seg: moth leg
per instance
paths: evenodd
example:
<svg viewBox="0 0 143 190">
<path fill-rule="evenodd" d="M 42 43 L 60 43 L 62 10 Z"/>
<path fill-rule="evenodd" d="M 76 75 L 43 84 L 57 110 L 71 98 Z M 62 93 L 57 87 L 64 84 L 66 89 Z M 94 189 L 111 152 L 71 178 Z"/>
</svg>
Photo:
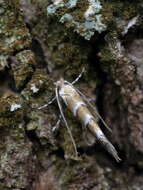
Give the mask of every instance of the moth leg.
<svg viewBox="0 0 143 190">
<path fill-rule="evenodd" d="M 58 105 L 61 115 L 62 118 L 64 122 L 70 137 L 74 148 L 76 157 L 78 157 L 78 154 L 76 144 L 73 137 L 70 129 L 64 115 L 62 107 L 60 101 L 58 92 L 58 88 L 56 86 L 55 90 L 56 98 Z"/>
<path fill-rule="evenodd" d="M 85 71 L 85 68 L 82 68 L 82 70 L 78 77 L 70 84 L 75 84 L 82 76 Z"/>
<path fill-rule="evenodd" d="M 37 108 L 40 110 L 45 108 L 46 107 L 47 107 L 54 102 L 55 99 L 56 101 L 56 96 L 54 96 L 48 103 L 43 105 L 43 106 Z"/>
<path fill-rule="evenodd" d="M 62 116 L 60 114 L 59 117 L 55 125 L 53 126 L 52 131 L 55 132 L 59 127 L 60 121 L 61 123 Z"/>
</svg>

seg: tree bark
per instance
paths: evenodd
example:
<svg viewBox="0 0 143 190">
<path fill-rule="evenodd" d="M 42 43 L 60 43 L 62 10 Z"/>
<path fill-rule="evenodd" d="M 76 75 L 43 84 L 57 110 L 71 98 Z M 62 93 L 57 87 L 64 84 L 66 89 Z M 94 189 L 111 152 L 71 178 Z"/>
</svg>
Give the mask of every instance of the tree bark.
<svg viewBox="0 0 143 190">
<path fill-rule="evenodd" d="M 142 8 L 142 2 L 139 0 L 135 2 L 126 1 L 84 0 L 73 0 L 37 1 L 15 0 L 17 1 L 5 0 L 0 0 L 0 91 L 0 130 L 1 134 L 0 145 L 0 153 L 1 157 L 0 166 L 0 189 L 7 190 L 79 190 L 102 190 L 143 189 L 143 179 L 142 175 L 143 163 L 143 92 L 143 84 L 142 80 L 143 72 L 142 61 L 143 63 Z M 73 135 L 78 150 L 79 158 L 75 157 L 73 146 L 64 122 L 62 120 L 58 122 L 60 113 L 57 102 L 52 100 L 55 95 L 55 82 L 62 77 L 69 82 L 72 82 L 81 72 L 84 67 L 85 72 L 75 85 L 87 98 L 100 114 L 112 130 L 112 134 L 108 133 L 99 118 L 97 119 L 100 126 L 108 138 L 116 148 L 122 161 L 118 164 L 99 143 L 88 132 L 61 101 L 65 117 Z M 42 109 L 38 109 L 45 104 L 49 104 Z"/>
</svg>

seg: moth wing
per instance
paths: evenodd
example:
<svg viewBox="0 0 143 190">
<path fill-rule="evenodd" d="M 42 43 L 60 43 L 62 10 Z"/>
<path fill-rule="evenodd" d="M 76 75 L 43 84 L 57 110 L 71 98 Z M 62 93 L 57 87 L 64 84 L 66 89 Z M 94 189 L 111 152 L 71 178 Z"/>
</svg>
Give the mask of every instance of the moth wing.
<svg viewBox="0 0 143 190">
<path fill-rule="evenodd" d="M 77 92 L 82 96 L 84 100 L 91 109 L 92 111 L 93 109 L 93 114 L 95 117 L 96 119 L 98 117 L 102 122 L 107 129 L 111 132 L 112 132 L 112 131 L 105 121 L 103 119 L 97 110 L 89 101 L 82 92 L 81 92 L 77 89 L 75 89 L 79 91 Z"/>
<path fill-rule="evenodd" d="M 70 83 L 68 81 L 69 85 L 70 85 L 75 89 L 87 104 L 91 109 L 93 111 L 93 115 L 94 115 L 96 119 L 98 117 L 102 122 L 107 129 L 111 132 L 113 131 L 110 129 L 110 128 L 103 119 L 100 115 L 97 110 L 89 101 L 84 94 Z"/>
</svg>

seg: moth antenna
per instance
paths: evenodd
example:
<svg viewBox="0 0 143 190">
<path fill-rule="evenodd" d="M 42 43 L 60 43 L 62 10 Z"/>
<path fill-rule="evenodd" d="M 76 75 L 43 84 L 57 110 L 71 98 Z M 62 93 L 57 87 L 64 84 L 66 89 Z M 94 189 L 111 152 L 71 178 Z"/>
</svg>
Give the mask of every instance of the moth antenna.
<svg viewBox="0 0 143 190">
<path fill-rule="evenodd" d="M 94 107 L 87 99 L 85 95 L 79 90 L 70 83 L 67 81 L 66 82 L 74 88 L 76 89 L 76 90 L 83 98 L 87 103 L 94 111 L 96 115 L 97 116 L 98 116 L 106 128 L 112 133 L 112 130 L 110 128 L 102 118 L 98 112 Z"/>
<path fill-rule="evenodd" d="M 105 148 L 116 160 L 118 162 L 122 161 L 121 160 L 118 155 L 116 150 L 112 144 L 111 144 L 105 136 L 100 136 L 102 137 L 98 137 L 97 139 Z"/>
<path fill-rule="evenodd" d="M 37 108 L 40 110 L 46 107 L 52 103 L 53 103 L 54 100 L 56 100 L 56 96 L 54 96 L 48 103 L 43 105 L 43 106 Z"/>
<path fill-rule="evenodd" d="M 85 71 L 85 68 L 83 67 L 81 72 L 77 78 L 71 83 L 74 84 L 82 77 L 82 76 Z"/>
<path fill-rule="evenodd" d="M 77 151 L 76 144 L 72 135 L 71 131 L 65 118 L 61 104 L 59 98 L 58 89 L 56 86 L 55 90 L 56 98 L 60 112 L 64 122 L 68 131 L 70 137 L 75 151 L 76 157 L 78 157 L 78 152 Z"/>
</svg>

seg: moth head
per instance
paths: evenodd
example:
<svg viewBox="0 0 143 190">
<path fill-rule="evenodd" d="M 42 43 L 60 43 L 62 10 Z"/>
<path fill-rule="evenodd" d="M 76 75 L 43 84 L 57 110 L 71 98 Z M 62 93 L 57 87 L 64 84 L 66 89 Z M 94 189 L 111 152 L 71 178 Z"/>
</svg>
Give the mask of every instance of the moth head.
<svg viewBox="0 0 143 190">
<path fill-rule="evenodd" d="M 59 81 L 58 79 L 58 81 L 54 83 L 56 87 L 60 87 L 61 88 L 64 84 L 64 79 L 62 78 L 61 77 Z"/>
</svg>

